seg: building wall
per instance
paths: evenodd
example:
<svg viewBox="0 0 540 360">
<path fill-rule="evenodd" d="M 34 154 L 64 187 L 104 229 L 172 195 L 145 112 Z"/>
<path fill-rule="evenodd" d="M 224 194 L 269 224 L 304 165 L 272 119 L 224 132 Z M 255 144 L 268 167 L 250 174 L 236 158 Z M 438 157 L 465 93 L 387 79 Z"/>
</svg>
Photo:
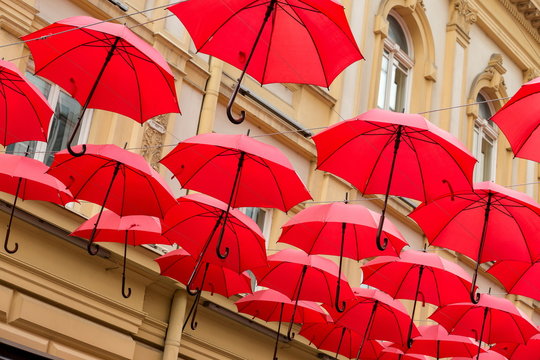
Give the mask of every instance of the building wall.
<svg viewBox="0 0 540 360">
<path fill-rule="evenodd" d="M 502 98 L 515 93 L 521 84 L 540 74 L 538 23 L 530 22 L 511 0 L 429 0 L 343 0 L 355 37 L 366 59 L 352 65 L 327 89 L 293 84 L 262 86 L 248 77 L 243 85 L 253 96 L 239 96 L 234 110 L 246 109 L 247 121 L 239 126 L 232 125 L 225 117 L 225 107 L 239 71 L 215 58 L 196 53 L 186 31 L 175 17 L 147 23 L 168 13 L 160 9 L 120 20 L 130 26 L 142 24 L 133 30 L 162 53 L 173 69 L 182 113 L 156 117 L 142 126 L 124 117 L 103 111 L 94 111 L 87 143 L 113 143 L 138 149 L 165 177 L 178 196 L 184 194 L 169 172 L 157 163 L 177 142 L 202 132 L 244 133 L 248 130 L 261 141 L 277 146 L 285 152 L 316 201 L 341 201 L 348 191 L 351 198 L 376 211 L 382 207 L 381 197 L 363 197 L 345 181 L 315 169 L 316 153 L 313 141 L 297 132 L 276 113 L 296 122 L 312 133 L 340 120 L 350 118 L 376 106 L 384 37 L 388 35 L 388 13 L 397 14 L 403 21 L 413 46 L 413 65 L 407 105 L 407 112 L 426 112 L 427 118 L 460 138 L 468 147 L 472 147 L 472 125 L 478 113 L 476 105 L 440 111 L 433 110 L 473 103 L 478 89 L 488 87 Z M 21 203 L 10 241 L 20 243 L 20 250 L 12 256 L 0 251 L 0 337 L 43 353 L 66 359 L 262 359 L 270 357 L 273 344 L 272 333 L 263 333 L 239 321 L 232 299 L 204 294 L 202 299 L 220 306 L 200 306 L 197 331 L 186 330 L 182 335 L 179 326 L 192 299 L 187 298 L 182 285 L 160 275 L 154 259 L 159 253 L 148 248 L 129 249 L 128 284 L 134 291 L 128 300 L 120 294 L 120 274 L 123 248 L 117 244 L 106 244 L 99 256 L 87 256 L 84 241 L 66 236 L 84 220 L 99 211 L 97 206 L 84 203 L 69 209 L 50 204 L 27 201 Z M 65 17 L 83 14 L 105 19 L 125 14 L 106 0 L 0 0 L 0 45 L 15 43 L 19 37 Z M 512 158 L 503 135 L 499 133 L 496 181 L 504 186 L 539 182 L 537 163 Z M 392 199 L 389 218 L 397 225 L 414 249 L 422 249 L 425 240 L 419 227 L 405 216 L 413 209 L 403 201 Z M 312 359 L 320 351 L 308 346 L 307 340 L 297 337 L 294 341 L 280 344 L 279 359 Z M 269 254 L 285 247 L 276 243 L 283 222 L 308 205 L 300 203 L 287 214 L 273 210 L 270 232 Z M 29 50 L 22 44 L 0 47 L 0 56 L 15 61 L 23 71 L 29 64 Z M 521 296 L 508 296 L 539 325 L 540 315 L 537 303 Z M 165 0 L 125 0 L 132 12 L 167 4 Z M 352 285 L 358 286 L 362 280 L 357 261 L 345 260 L 345 268 Z M 503 293 L 503 289 L 486 275 L 479 280 L 481 292 Z M 472 261 L 449 250 L 436 251 L 472 271 Z M 0 223 L 6 223 L 12 196 L 1 194 Z M 539 199 L 538 184 L 512 187 Z M 425 318 L 430 310 L 429 306 L 420 311 L 420 318 Z M 275 331 L 276 325 L 253 321 Z"/>
</svg>

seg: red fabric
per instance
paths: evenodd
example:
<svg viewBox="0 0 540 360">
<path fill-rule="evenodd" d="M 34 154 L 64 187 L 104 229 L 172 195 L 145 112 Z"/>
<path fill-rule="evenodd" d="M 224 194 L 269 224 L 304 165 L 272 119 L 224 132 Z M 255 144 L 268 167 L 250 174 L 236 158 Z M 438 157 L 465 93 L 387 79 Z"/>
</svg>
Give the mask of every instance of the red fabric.
<svg viewBox="0 0 540 360">
<path fill-rule="evenodd" d="M 500 281 L 508 292 L 508 293 L 526 296 L 540 301 L 540 288 L 539 284 L 540 274 L 540 258 L 533 263 L 512 261 L 501 261 L 496 263 L 487 271 Z"/>
<path fill-rule="evenodd" d="M 246 154 L 240 176 L 236 194 L 231 205 L 236 208 L 245 206 L 275 208 L 286 211 L 300 202 L 311 198 L 306 188 L 283 153 L 277 148 L 244 135 L 229 135 L 213 133 L 207 133 L 190 138 L 180 143 L 166 156 L 160 162 L 171 170 L 183 188 L 199 191 L 225 202 L 229 201 L 238 167 L 238 163 L 242 152 Z"/>
<path fill-rule="evenodd" d="M 363 58 L 356 44 L 345 15 L 343 6 L 332 0 L 280 0 L 266 25 L 247 72 L 262 84 L 278 82 L 311 84 L 328 87 L 335 77 L 350 64 Z M 269 4 L 269 0 L 224 0 L 220 1 L 190 0 L 174 5 L 169 8 L 180 20 L 189 32 L 197 48 L 201 52 L 217 57 L 238 68 L 243 68 L 254 44 Z"/>
<path fill-rule="evenodd" d="M 128 245 L 136 246 L 146 244 L 171 244 L 170 241 L 161 235 L 161 224 L 159 218 L 142 215 L 134 215 L 121 217 L 109 210 L 105 210 L 103 213 L 95 233 L 94 242 L 110 242 L 125 243 L 126 230 L 128 233 Z M 90 238 L 96 222 L 98 215 L 96 215 L 86 221 L 69 235 L 73 236 L 77 236 L 88 239 Z"/>
<path fill-rule="evenodd" d="M 368 323 L 376 302 L 377 304 L 367 339 L 388 340 L 402 345 L 406 344 L 408 328 L 411 319 L 402 303 L 393 299 L 388 295 L 376 289 L 353 288 L 355 297 L 346 301 L 346 307 L 344 313 L 338 313 L 333 307 L 325 306 L 325 308 L 337 324 L 347 327 L 361 334 L 365 334 Z M 413 325 L 412 337 L 420 335 L 417 328 Z"/>
<path fill-rule="evenodd" d="M 534 335 L 526 344 L 508 343 L 499 343 L 492 347 L 491 350 L 501 354 L 509 360 L 540 360 L 540 335 Z"/>
<path fill-rule="evenodd" d="M 199 256 L 204 249 L 210 235 L 215 227 L 218 220 L 227 209 L 227 204 L 203 194 L 191 194 L 178 199 L 178 204 L 169 210 L 163 222 L 163 235 L 171 241 L 178 244 L 195 257 Z M 218 257 L 215 250 L 221 229 L 221 224 L 215 232 L 207 247 L 206 251 L 202 256 L 203 261 L 229 268 L 237 272 L 241 272 L 255 267 L 266 266 L 266 247 L 265 240 L 257 224 L 250 218 L 238 210 L 230 209 L 221 248 L 229 247 L 229 254 L 224 260 Z"/>
<path fill-rule="evenodd" d="M 158 51 L 137 36 L 125 26 L 109 22 L 97 23 L 102 21 L 91 17 L 79 16 L 65 19 L 22 37 L 31 51 L 35 64 L 35 72 L 59 85 L 70 94 L 82 105 L 86 102 L 89 94 L 102 68 L 108 53 L 116 38 L 120 38 L 118 45 L 99 82 L 88 107 L 111 111 L 127 116 L 141 123 L 155 116 L 166 113 L 179 113 L 173 74 L 165 60 Z"/>
<path fill-rule="evenodd" d="M 503 298 L 499 298 L 486 294 L 482 294 L 478 304 L 466 303 L 457 303 L 444 306 L 435 311 L 429 318 L 439 323 L 451 334 L 465 336 L 477 339 L 480 335 L 485 309 L 489 310 L 488 311 L 485 323 L 484 335 L 481 340 L 485 343 L 491 344 L 499 342 L 509 342 L 524 343 L 533 336 L 539 333 L 535 325 L 520 312 L 509 300 Z"/>
<path fill-rule="evenodd" d="M 420 115 L 399 113 L 377 109 L 373 109 L 352 119 L 340 122 L 319 133 L 313 137 L 318 153 L 317 163 L 318 169 L 330 172 L 348 181 L 364 194 L 385 194 L 390 173 L 397 129 L 399 125 L 403 126 L 402 140 L 397 153 L 392 183 L 389 194 L 410 198 L 425 202 L 431 201 L 435 198 L 449 192 L 448 182 L 454 191 L 471 189 L 473 170 L 476 160 L 461 142 L 450 134 L 434 125 Z"/>
<path fill-rule="evenodd" d="M 279 291 L 295 301 L 295 299 L 321 302 L 327 304 L 334 304 L 336 291 L 338 268 L 336 264 L 332 261 L 316 255 L 308 255 L 302 251 L 290 249 L 279 251 L 279 252 L 268 257 L 268 266 L 257 268 L 251 270 L 256 277 L 259 285 Z M 341 284 L 340 299 L 354 298 L 354 295 L 343 273 L 340 280 Z M 306 266 L 306 273 L 300 290 L 296 289 L 298 288 L 304 266 Z"/>
<path fill-rule="evenodd" d="M 426 360 L 426 357 L 424 355 L 412 354 L 405 354 L 400 350 L 396 348 L 390 346 L 386 346 L 382 351 L 377 359 L 378 360 Z"/>
<path fill-rule="evenodd" d="M 272 289 L 266 289 L 257 291 L 236 301 L 235 304 L 239 312 L 251 315 L 267 322 L 271 321 L 276 322 L 280 319 L 281 308 L 283 303 L 282 322 L 291 322 L 292 318 L 292 314 L 295 302 L 291 300 L 286 296 Z M 308 301 L 298 301 L 297 308 L 294 317 L 294 323 L 308 323 L 325 322 L 327 321 L 325 312 L 317 303 Z"/>
<path fill-rule="evenodd" d="M 477 260 L 484 220 L 488 194 L 492 194 L 492 204 L 489 217 L 485 243 L 480 259 L 480 263 L 497 260 L 530 261 L 540 256 L 540 245 L 538 241 L 538 235 L 540 231 L 540 207 L 533 199 L 520 192 L 508 189 L 491 182 L 476 183 L 473 192 L 456 192 L 455 196 L 449 195 L 441 197 L 430 204 L 420 206 L 413 212 L 409 216 L 419 224 L 432 245 L 448 248 L 464 254 L 472 259 Z"/>
<path fill-rule="evenodd" d="M 48 167 L 40 161 L 34 159 L 16 155 L 4 154 L 0 154 L 0 191 L 15 195 L 19 180 L 22 179 L 18 197 L 24 200 L 38 200 L 52 202 L 58 204 L 63 205 L 74 200 L 71 193 L 62 182 L 47 173 Z"/>
<path fill-rule="evenodd" d="M 523 85 L 516 93 L 491 119 L 499 126 L 511 145 L 515 156 L 539 162 L 540 160 L 539 150 L 540 144 L 540 118 L 538 114 L 540 110 L 539 102 L 540 96 L 540 77 Z"/>
<path fill-rule="evenodd" d="M 227 297 L 240 293 L 251 293 L 251 280 L 246 274 L 239 274 L 231 270 L 218 265 L 205 263 L 200 266 L 199 270 L 195 276 L 191 286 L 192 289 L 200 289 L 201 284 L 205 269 L 208 264 L 208 268 L 202 290 L 220 294 Z M 161 275 L 170 277 L 186 285 L 196 265 L 196 259 L 183 249 L 178 249 L 170 252 L 154 260 L 159 264 Z"/>
<path fill-rule="evenodd" d="M 479 357 L 476 357 L 472 358 L 472 359 L 477 360 L 510 360 L 495 351 L 488 350 L 487 352 L 481 353 Z M 471 357 L 455 357 L 451 359 L 454 360 L 471 360 L 471 359 Z M 534 357 L 530 358 L 525 358 L 528 360 L 539 360 L 540 358 L 540 357 Z"/>
<path fill-rule="evenodd" d="M 313 323 L 304 324 L 300 330 L 299 334 L 308 340 L 319 349 L 325 350 L 336 353 L 339 345 L 339 353 L 349 359 L 355 359 L 362 341 L 362 334 L 357 333 L 352 330 L 331 322 Z M 360 355 L 360 359 L 365 360 L 375 360 L 384 347 L 381 343 L 375 340 L 365 340 L 362 351 Z"/>
<path fill-rule="evenodd" d="M 143 157 L 114 145 L 87 145 L 86 154 L 80 157 L 73 157 L 65 150 L 56 153 L 48 173 L 66 184 L 67 188 L 72 192 L 75 199 L 85 200 L 101 205 L 111 181 L 116 164 L 120 163 L 119 171 L 114 181 L 105 207 L 121 216 L 134 215 L 147 215 L 163 218 L 165 214 L 176 202 L 169 187 L 162 178 L 146 161 Z M 81 152 L 81 145 L 73 147 L 75 152 Z"/>
<path fill-rule="evenodd" d="M 420 267 L 424 266 L 420 284 L 418 301 L 433 304 L 438 306 L 451 303 L 468 301 L 471 284 L 470 276 L 458 265 L 442 258 L 436 254 L 412 250 L 402 251 L 399 257 L 382 256 L 369 261 L 361 267 L 363 274 L 363 284 L 375 287 L 387 293 L 395 298 L 414 300 L 418 283 Z"/>
<path fill-rule="evenodd" d="M 53 113 L 52 109 L 40 91 L 30 82 L 26 78 L 18 69 L 14 64 L 6 61 L 0 60 L 0 144 L 6 146 L 13 143 L 31 140 L 42 141 L 46 141 L 49 127 L 49 123 Z"/>
<path fill-rule="evenodd" d="M 283 230 L 278 242 L 288 243 L 305 251 L 309 254 L 315 254 L 340 255 L 343 227 L 342 223 L 346 223 L 343 256 L 355 260 L 359 260 L 383 254 L 396 256 L 407 243 L 403 236 L 390 220 L 386 220 L 383 227 L 383 235 L 389 238 L 389 245 L 382 253 L 376 246 L 373 240 L 376 236 L 380 215 L 360 205 L 345 204 L 335 203 L 311 206 L 301 211 L 295 215 L 283 226 Z"/>
</svg>

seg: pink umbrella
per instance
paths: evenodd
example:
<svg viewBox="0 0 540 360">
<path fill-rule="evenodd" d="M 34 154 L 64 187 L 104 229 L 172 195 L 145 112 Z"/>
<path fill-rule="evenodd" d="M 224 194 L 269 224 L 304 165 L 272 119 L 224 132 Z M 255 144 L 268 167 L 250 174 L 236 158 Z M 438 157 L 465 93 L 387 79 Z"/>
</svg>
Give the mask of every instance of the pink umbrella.
<svg viewBox="0 0 540 360">
<path fill-rule="evenodd" d="M 508 292 L 508 293 L 526 296 L 534 299 L 540 301 L 540 287 L 538 284 L 538 279 L 540 279 L 540 258 L 532 263 L 527 262 L 509 261 L 498 261 L 487 271 L 500 281 Z"/>
</svg>

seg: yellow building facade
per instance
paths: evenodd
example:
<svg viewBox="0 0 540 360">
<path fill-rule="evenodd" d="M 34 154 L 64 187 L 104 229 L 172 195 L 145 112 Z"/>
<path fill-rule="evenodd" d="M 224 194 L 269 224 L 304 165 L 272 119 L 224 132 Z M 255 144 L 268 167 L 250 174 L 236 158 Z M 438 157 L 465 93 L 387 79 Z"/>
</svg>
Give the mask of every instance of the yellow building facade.
<svg viewBox="0 0 540 360">
<path fill-rule="evenodd" d="M 474 181 L 492 180 L 540 200 L 538 181 L 540 173 L 536 162 L 514 158 L 506 138 L 489 119 L 522 84 L 540 75 L 540 0 L 342 0 L 353 32 L 365 59 L 348 67 L 328 89 L 307 85 L 285 84 L 260 85 L 254 80 L 246 77 L 233 111 L 246 110 L 246 122 L 235 126 L 227 120 L 225 108 L 240 71 L 214 57 L 196 53 L 185 28 L 165 8 L 172 0 L 122 0 L 127 12 L 107 0 L 0 0 L 0 57 L 12 61 L 32 78 L 33 63 L 28 48 L 18 38 L 69 16 L 87 15 L 100 19 L 117 18 L 164 55 L 173 71 L 182 114 L 163 115 L 149 120 L 143 126 L 117 114 L 99 110 L 90 111 L 85 117 L 78 142 L 96 144 L 113 143 L 141 154 L 168 180 L 177 197 L 186 194 L 158 161 L 180 141 L 201 133 L 249 134 L 280 149 L 288 156 L 316 202 L 342 201 L 347 192 L 352 200 L 380 212 L 382 198 L 362 195 L 336 176 L 316 170 L 316 149 L 310 137 L 330 125 L 376 107 L 421 114 L 460 139 L 479 160 Z M 277 325 L 269 324 L 237 314 L 232 299 L 204 293 L 198 317 L 199 329 L 182 331 L 183 320 L 192 300 L 179 283 L 160 275 L 154 259 L 166 250 L 160 247 L 140 247 L 129 251 L 127 282 L 134 292 L 125 300 L 120 291 L 123 245 L 105 244 L 97 257 L 86 254 L 86 241 L 67 235 L 99 210 L 97 206 L 85 203 L 64 207 L 41 202 L 25 201 L 19 203 L 10 241 L 19 243 L 19 251 L 12 256 L 0 250 L 0 354 L 9 359 L 164 359 L 270 359 Z M 276 242 L 285 221 L 311 203 L 298 204 L 287 214 L 273 209 L 259 209 L 255 217 L 266 237 L 269 255 L 285 246 Z M 421 249 L 426 241 L 419 227 L 406 216 L 417 204 L 392 197 L 389 218 L 396 224 L 414 249 Z M 33 77 L 57 113 L 57 127 L 69 126 L 79 106 L 55 84 Z M 325 358 L 323 353 L 298 336 L 292 341 L 279 343 L 280 360 Z M 508 295 L 536 324 L 540 324 L 539 303 L 522 296 Z M 504 289 L 482 270 L 480 292 L 504 293 Z M 359 286 L 362 276 L 357 262 L 345 260 L 346 272 L 352 286 Z M 474 262 L 454 252 L 440 249 L 436 253 L 457 262 L 472 273 Z M 31 145 L 37 159 L 50 163 L 50 153 L 60 150 L 42 143 Z M 6 224 L 13 197 L 2 193 L 0 197 L 0 224 Z M 418 324 L 424 324 L 432 308 L 428 306 L 417 312 Z M 17 152 L 17 146 L 6 151 Z"/>
</svg>

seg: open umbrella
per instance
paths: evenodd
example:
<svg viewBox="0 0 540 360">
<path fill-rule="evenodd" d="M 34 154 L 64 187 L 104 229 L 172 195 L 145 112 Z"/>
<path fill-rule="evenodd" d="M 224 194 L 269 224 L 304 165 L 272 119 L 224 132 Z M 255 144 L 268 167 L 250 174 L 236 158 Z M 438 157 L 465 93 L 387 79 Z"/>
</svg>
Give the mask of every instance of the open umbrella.
<svg viewBox="0 0 540 360">
<path fill-rule="evenodd" d="M 363 58 L 357 46 L 347 21 L 343 7 L 334 0 L 188 0 L 167 8 L 178 17 L 189 32 L 198 51 L 217 57 L 243 70 L 227 109 L 228 118 L 234 123 L 241 123 L 245 117 L 244 112 L 238 120 L 233 117 L 231 109 L 243 78 L 246 72 L 263 84 L 276 82 L 303 83 L 328 87 L 335 77 L 350 64 Z"/>
<path fill-rule="evenodd" d="M 339 256 L 339 266 L 338 279 L 340 278 L 343 257 L 359 260 L 378 255 L 380 252 L 372 241 L 366 241 L 375 237 L 380 219 L 380 215 L 362 206 L 336 202 L 329 204 L 317 205 L 306 208 L 294 216 L 282 227 L 283 231 L 278 241 L 293 245 L 305 251 L 309 254 L 322 254 Z M 391 245 L 383 253 L 389 255 L 397 255 L 407 243 L 400 232 L 390 221 L 384 225 L 383 232 L 384 236 L 389 239 Z M 341 281 L 338 280 L 335 299 L 336 310 L 343 311 L 343 304 L 339 299 Z"/>
<path fill-rule="evenodd" d="M 537 280 L 540 279 L 540 258 L 533 263 L 516 261 L 498 261 L 487 271 L 492 275 L 499 280 L 508 292 L 508 293 L 526 296 L 534 299 L 540 301 L 540 287 Z"/>
<path fill-rule="evenodd" d="M 480 355 L 482 341 L 489 344 L 501 342 L 506 342 L 525 343 L 533 336 L 538 334 L 539 332 L 535 325 L 520 312 L 509 300 L 485 294 L 479 299 L 478 304 L 468 303 L 458 303 L 446 305 L 435 311 L 429 318 L 439 323 L 451 334 L 466 336 L 479 340 L 477 357 Z"/>
<path fill-rule="evenodd" d="M 35 72 L 59 85 L 76 99 L 82 106 L 78 121 L 68 142 L 68 149 L 73 156 L 84 154 L 85 146 L 79 154 L 73 151 L 71 144 L 80 124 L 85 111 L 88 107 L 112 111 L 129 117 L 138 122 L 142 123 L 148 119 L 161 114 L 179 112 L 173 74 L 166 61 L 154 48 L 138 37 L 125 26 L 108 22 L 85 16 L 78 16 L 65 19 L 22 37 L 31 50 L 35 65 Z"/>
<path fill-rule="evenodd" d="M 14 64 L 0 59 L 0 144 L 6 146 L 13 143 L 30 140 L 46 141 L 50 120 L 54 112 L 40 91 L 30 82 L 26 78 L 18 69 Z"/>
<path fill-rule="evenodd" d="M 281 326 L 282 322 L 289 322 L 293 317 L 293 311 L 295 311 L 295 302 L 283 294 L 271 289 L 257 291 L 242 298 L 236 301 L 235 304 L 239 312 L 248 314 L 261 319 L 267 322 L 272 321 L 278 321 L 278 329 L 274 348 L 273 359 L 277 359 L 277 352 Z M 300 323 L 319 323 L 327 321 L 327 316 L 323 309 L 318 304 L 308 301 L 298 301 L 294 318 L 295 322 Z"/>
<path fill-rule="evenodd" d="M 394 344 L 390 344 L 384 348 L 376 359 L 377 360 L 426 360 L 426 357 L 424 355 L 416 354 L 406 354 L 401 350 L 391 346 Z"/>
<path fill-rule="evenodd" d="M 131 288 L 126 288 L 125 284 L 126 274 L 127 249 L 128 245 L 136 246 L 146 244 L 163 244 L 172 245 L 165 237 L 161 236 L 161 224 L 159 219 L 151 216 L 138 215 L 124 216 L 122 217 L 111 211 L 104 211 L 100 220 L 99 225 L 95 226 L 99 214 L 94 216 L 86 221 L 69 235 L 73 236 L 77 236 L 88 239 L 93 235 L 95 242 L 109 242 L 124 243 L 124 248 L 122 274 L 122 294 L 125 299 L 131 296 Z"/>
<path fill-rule="evenodd" d="M 334 285 L 340 278 L 342 297 L 345 299 L 353 298 L 354 295 L 344 275 L 339 278 L 337 276 L 338 271 L 337 266 L 333 261 L 316 255 L 308 255 L 303 251 L 291 249 L 285 249 L 274 254 L 268 257 L 268 266 L 257 268 L 251 270 L 257 279 L 259 285 L 267 287 L 278 291 L 286 295 L 297 304 L 299 300 L 314 301 L 332 305 L 336 297 L 336 290 Z M 288 331 L 288 337 L 292 340 L 292 325 L 295 321 L 295 309 L 293 313 Z"/>
<path fill-rule="evenodd" d="M 419 296 L 423 303 L 429 303 L 439 306 L 451 303 L 467 301 L 469 297 L 469 290 L 471 286 L 470 276 L 459 265 L 444 259 L 433 253 L 411 250 L 407 250 L 400 253 L 399 257 L 381 256 L 369 261 L 361 267 L 363 274 L 363 284 L 375 287 L 389 294 L 394 298 L 414 300 L 413 309 L 409 329 L 408 346 L 413 345 L 411 336 L 414 316 Z"/>
<path fill-rule="evenodd" d="M 504 356 L 509 360 L 540 360 L 540 334 L 533 336 L 528 340 L 526 344 L 514 343 L 498 343 L 490 349 L 494 352 L 500 353 Z"/>
<path fill-rule="evenodd" d="M 53 163 L 47 172 L 66 184 L 67 188 L 72 192 L 75 199 L 85 200 L 102 205 L 94 226 L 93 234 L 89 237 L 88 252 L 93 255 L 97 253 L 97 249 L 92 249 L 93 239 L 105 207 L 120 216 L 137 215 L 145 215 L 163 218 L 165 214 L 176 202 L 168 186 L 163 179 L 146 161 L 143 157 L 114 145 L 89 145 L 85 156 L 73 156 L 66 149 L 55 154 Z M 80 148 L 80 144 L 74 148 Z"/>
<path fill-rule="evenodd" d="M 167 155 L 160 162 L 170 170 L 178 180 L 183 188 L 195 190 L 216 198 L 226 203 L 227 207 L 222 223 L 220 233 L 222 233 L 228 221 L 230 209 L 244 206 L 276 208 L 285 211 L 302 201 L 310 199 L 310 195 L 285 155 L 277 148 L 244 135 L 228 135 L 213 133 L 207 133 L 190 138 L 180 143 Z M 221 240 L 215 249 L 221 258 L 225 258 L 228 253 L 220 250 Z"/>
<path fill-rule="evenodd" d="M 40 161 L 30 158 L 16 155 L 4 154 L 0 154 L 0 191 L 14 195 L 12 207 L 4 241 L 4 250 L 11 254 L 15 253 L 18 249 L 18 243 L 12 250 L 8 246 L 8 242 L 13 218 L 18 198 L 25 200 L 38 200 L 52 202 L 58 204 L 63 205 L 74 200 L 70 191 L 66 189 L 64 184 L 52 176 L 46 173 L 48 167 Z"/>
<path fill-rule="evenodd" d="M 475 286 L 480 263 L 497 260 L 530 261 L 540 256 L 540 247 L 537 236 L 540 232 L 540 207 L 532 198 L 520 192 L 508 189 L 491 182 L 476 183 L 473 191 L 457 192 L 443 196 L 428 204 L 423 204 L 414 210 L 409 216 L 419 224 L 432 245 L 444 247 L 460 252 L 477 261 L 472 283 L 470 297 L 472 302 L 477 302 L 480 295 L 475 296 Z"/>
<path fill-rule="evenodd" d="M 451 359 L 453 360 L 505 360 L 509 360 L 504 356 L 494 351 L 488 350 L 474 357 L 455 357 Z M 536 357 L 537 358 L 533 357 L 531 358 L 527 358 L 527 360 L 536 360 L 540 359 L 540 358 Z"/>
<path fill-rule="evenodd" d="M 389 195 L 402 196 L 428 202 L 453 190 L 471 190 L 473 168 L 476 160 L 459 140 L 431 123 L 421 115 L 398 113 L 377 109 L 373 109 L 352 119 L 340 122 L 319 133 L 313 137 L 318 152 L 317 165 L 318 169 L 330 172 L 348 181 L 364 194 L 385 194 L 381 220 L 376 238 L 378 248 L 382 250 L 387 246 L 388 238 L 381 244 L 381 237 Z M 350 159 L 361 159 L 361 163 L 355 164 Z"/>
<path fill-rule="evenodd" d="M 217 293 L 227 297 L 240 293 L 251 293 L 251 279 L 244 273 L 240 274 L 224 267 L 206 262 L 203 265 L 204 271 L 196 271 L 197 260 L 183 249 L 176 249 L 154 260 L 159 264 L 161 275 L 170 277 L 186 285 L 188 293 L 196 297 L 183 325 L 184 329 L 191 316 L 191 327 L 194 331 L 197 326 L 196 317 L 198 305 L 202 291 L 210 291 L 212 294 Z M 196 289 L 194 292 L 190 287 Z M 190 276 L 195 271 L 194 275 Z"/>
<path fill-rule="evenodd" d="M 504 106 L 491 117 L 491 120 L 497 124 L 507 138 L 516 157 L 519 157 L 539 162 L 540 158 L 538 150 L 540 143 L 540 117 L 537 115 L 540 110 L 539 104 L 540 94 L 540 76 L 522 85 L 521 87 Z"/>
</svg>

